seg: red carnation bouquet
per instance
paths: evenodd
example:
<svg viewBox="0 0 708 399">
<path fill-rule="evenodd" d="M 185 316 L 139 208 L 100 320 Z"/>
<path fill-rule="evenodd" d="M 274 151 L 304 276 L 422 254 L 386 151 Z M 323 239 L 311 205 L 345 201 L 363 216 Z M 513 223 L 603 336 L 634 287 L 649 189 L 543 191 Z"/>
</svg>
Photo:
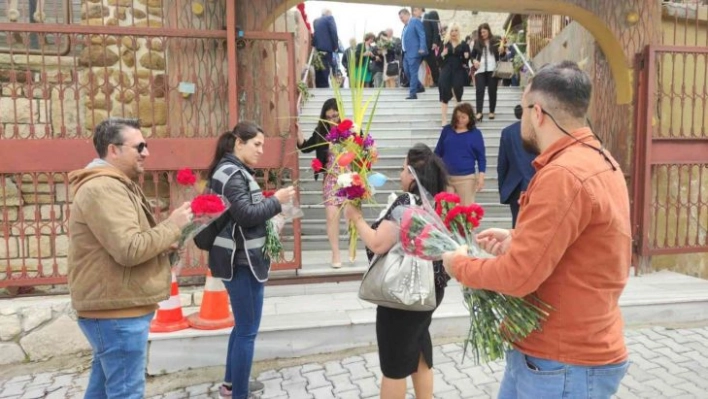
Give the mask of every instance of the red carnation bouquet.
<svg viewBox="0 0 708 399">
<path fill-rule="evenodd" d="M 440 193 L 434 197 L 435 207 L 431 206 L 427 198 L 426 193 L 422 193 L 423 207 L 404 206 L 394 209 L 393 215 L 400 228 L 400 239 L 404 252 L 422 259 L 437 261 L 442 259 L 442 255 L 465 245 L 469 248 L 469 257 L 486 258 L 493 256 L 481 250 L 476 241 L 475 231 L 484 215 L 484 210 L 478 203 L 467 206 L 461 205 L 459 196 L 451 193 Z M 506 351 L 511 348 L 511 343 L 521 340 L 536 330 L 540 329 L 542 321 L 548 316 L 550 307 L 533 296 L 526 298 L 518 298 L 491 291 L 474 289 L 463 287 L 464 302 L 470 313 L 470 327 L 465 343 L 465 353 L 469 347 L 476 363 L 502 359 Z M 422 186 L 418 181 L 418 188 Z"/>
<path fill-rule="evenodd" d="M 182 268 L 184 267 L 182 253 L 184 252 L 187 242 L 192 242 L 192 238 L 203 229 L 227 210 L 229 206 L 229 202 L 223 196 L 213 193 L 208 189 L 199 194 L 198 183 L 198 178 L 191 169 L 187 168 L 178 171 L 176 178 L 177 183 L 180 189 L 173 198 L 175 203 L 190 202 L 191 209 L 194 216 L 191 222 L 184 227 L 178 241 L 178 249 L 171 258 L 175 274 L 179 275 Z"/>
</svg>

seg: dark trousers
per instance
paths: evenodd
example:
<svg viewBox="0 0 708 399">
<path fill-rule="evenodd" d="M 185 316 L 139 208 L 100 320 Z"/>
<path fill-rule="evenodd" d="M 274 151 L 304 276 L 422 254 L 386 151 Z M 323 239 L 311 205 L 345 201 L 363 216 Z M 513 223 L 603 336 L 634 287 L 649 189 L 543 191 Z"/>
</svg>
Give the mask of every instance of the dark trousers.
<svg viewBox="0 0 708 399">
<path fill-rule="evenodd" d="M 515 228 L 516 223 L 518 215 L 520 209 L 519 202 L 521 191 L 522 190 L 516 189 L 511 194 L 508 200 L 512 216 L 512 228 Z"/>
<path fill-rule="evenodd" d="M 493 72 L 483 72 L 475 74 L 476 100 L 476 113 L 483 113 L 483 107 L 485 91 L 488 87 L 489 99 L 489 112 L 494 113 L 495 112 L 497 96 L 498 78 L 493 77 Z"/>
<path fill-rule="evenodd" d="M 338 66 L 334 56 L 332 52 L 328 52 L 321 55 L 323 67 L 324 66 L 325 70 L 315 70 L 315 86 L 318 88 L 330 88 L 330 74 L 333 73 L 336 75 L 338 71 Z"/>
<path fill-rule="evenodd" d="M 439 76 L 440 74 L 440 69 L 438 63 L 438 59 L 433 50 L 429 50 L 428 54 L 424 59 L 430 69 L 432 78 L 434 85 L 438 85 Z"/>
</svg>

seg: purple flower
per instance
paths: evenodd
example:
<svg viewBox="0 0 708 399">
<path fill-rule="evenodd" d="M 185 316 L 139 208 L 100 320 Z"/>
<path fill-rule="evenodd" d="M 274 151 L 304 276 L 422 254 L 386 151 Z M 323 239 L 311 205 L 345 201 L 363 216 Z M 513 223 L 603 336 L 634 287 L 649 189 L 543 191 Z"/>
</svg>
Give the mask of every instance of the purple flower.
<svg viewBox="0 0 708 399">
<path fill-rule="evenodd" d="M 337 197 L 344 198 L 350 200 L 362 199 L 366 193 L 366 189 L 361 186 L 349 186 L 351 187 L 342 188 L 337 191 L 336 194 Z"/>
<path fill-rule="evenodd" d="M 364 149 L 367 149 L 374 146 L 374 140 L 372 136 L 373 135 L 367 134 L 366 138 L 364 139 L 363 146 Z"/>
<path fill-rule="evenodd" d="M 332 143 L 338 143 L 344 141 L 352 135 L 352 131 L 348 130 L 341 132 L 337 129 L 337 126 L 333 126 L 325 137 L 325 140 Z"/>
</svg>

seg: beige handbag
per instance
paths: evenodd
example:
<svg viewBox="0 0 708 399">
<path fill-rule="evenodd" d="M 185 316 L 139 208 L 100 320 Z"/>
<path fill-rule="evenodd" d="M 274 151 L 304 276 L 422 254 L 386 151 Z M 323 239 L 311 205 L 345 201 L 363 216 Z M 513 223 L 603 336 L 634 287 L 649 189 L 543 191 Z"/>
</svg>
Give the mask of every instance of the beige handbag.
<svg viewBox="0 0 708 399">
<path fill-rule="evenodd" d="M 432 262 L 411 256 L 405 254 L 399 242 L 398 243 L 384 255 L 374 257 L 368 270 L 364 276 L 359 291 L 359 298 L 377 305 L 390 308 L 413 311 L 433 311 L 437 306 L 436 300 L 434 270 Z M 411 204 L 416 204 L 412 195 L 411 194 Z"/>
<path fill-rule="evenodd" d="M 496 67 L 493 73 L 493 77 L 501 79 L 511 79 L 514 74 L 514 67 L 513 62 L 509 61 L 500 61 L 496 63 Z"/>
</svg>

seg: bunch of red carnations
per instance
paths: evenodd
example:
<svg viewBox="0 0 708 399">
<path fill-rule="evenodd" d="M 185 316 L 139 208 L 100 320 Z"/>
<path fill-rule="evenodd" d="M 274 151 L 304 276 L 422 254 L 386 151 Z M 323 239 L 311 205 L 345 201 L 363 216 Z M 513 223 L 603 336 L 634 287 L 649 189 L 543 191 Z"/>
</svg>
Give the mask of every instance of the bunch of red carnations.
<svg viewBox="0 0 708 399">
<path fill-rule="evenodd" d="M 197 175 L 190 168 L 185 168 L 178 171 L 176 178 L 177 185 L 181 188 L 175 195 L 176 205 L 186 201 L 190 202 L 190 206 L 193 214 L 193 220 L 183 228 L 177 244 L 178 248 L 171 257 L 171 260 L 175 274 L 179 274 L 184 266 L 184 261 L 182 254 L 188 241 L 192 238 L 210 223 L 229 208 L 229 203 L 225 197 L 213 193 L 208 189 L 199 194 Z"/>
<path fill-rule="evenodd" d="M 485 209 L 475 203 L 468 206 L 461 205 L 459 196 L 451 193 L 441 193 L 435 196 L 435 209 L 424 199 L 424 207 L 400 207 L 394 212 L 394 216 L 399 222 L 402 247 L 406 253 L 427 260 L 441 260 L 444 253 L 454 251 L 462 245 L 468 246 L 470 257 L 492 257 L 478 246 L 475 237 L 475 229 L 479 227 Z M 541 323 L 549 314 L 550 307 L 533 296 L 526 298 L 518 298 L 495 292 L 464 287 L 463 292 L 464 302 L 470 313 L 470 326 L 465 343 L 465 354 L 469 348 L 476 363 L 502 359 L 512 343 L 522 339 L 541 327 Z"/>
</svg>

